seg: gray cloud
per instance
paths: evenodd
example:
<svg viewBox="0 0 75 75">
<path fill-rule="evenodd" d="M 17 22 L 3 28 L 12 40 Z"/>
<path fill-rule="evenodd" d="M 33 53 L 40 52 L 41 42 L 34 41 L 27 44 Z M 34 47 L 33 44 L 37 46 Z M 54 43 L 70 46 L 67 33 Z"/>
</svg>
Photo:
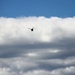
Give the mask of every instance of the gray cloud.
<svg viewBox="0 0 75 75">
<path fill-rule="evenodd" d="M 17 56 L 21 56 L 21 54 L 24 54 L 25 52 L 25 54 L 29 52 L 37 52 L 38 49 L 39 55 L 39 56 L 42 55 L 43 59 L 45 55 L 45 58 L 64 58 L 70 56 L 74 56 L 75 54 L 74 55 L 75 51 L 74 48 L 75 48 L 74 44 L 75 46 L 75 42 L 73 40 L 75 39 L 70 39 L 66 38 L 68 39 L 64 39 L 57 42 L 58 41 L 56 41 L 52 43 L 44 43 L 30 44 L 25 45 L 27 44 L 21 44 L 17 45 L 19 44 L 15 45 L 10 45 L 6 46 L 8 45 L 4 46 L 0 46 L 0 57 L 4 57 L 8 58 Z M 45 51 L 45 52 L 42 51 L 49 49 L 52 50 L 50 49 L 55 50 L 61 50 L 59 52 L 55 53 L 50 53 Z M 41 51 L 43 52 L 40 52 Z"/>
<path fill-rule="evenodd" d="M 7 18 L 1 17 L 0 20 L 0 74 L 3 75 L 57 75 L 75 75 L 75 17 L 69 18 L 63 18 L 53 17 L 49 18 L 43 17 L 33 17 L 15 18 Z M 34 32 L 32 32 L 27 28 L 31 28 L 33 27 L 35 28 Z"/>
</svg>

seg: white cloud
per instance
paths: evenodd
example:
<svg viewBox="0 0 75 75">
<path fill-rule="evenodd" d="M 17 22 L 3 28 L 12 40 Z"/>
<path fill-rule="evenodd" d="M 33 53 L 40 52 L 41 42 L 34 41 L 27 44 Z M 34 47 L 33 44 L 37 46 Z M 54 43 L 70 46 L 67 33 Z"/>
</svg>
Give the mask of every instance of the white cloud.
<svg viewBox="0 0 75 75">
<path fill-rule="evenodd" d="M 9 18 L 1 17 L 0 20 L 0 74 L 3 75 L 57 75 L 75 75 L 75 17 L 67 18 L 52 17 L 48 18 L 44 17 L 29 17 L 13 18 Z M 32 32 L 27 28 L 31 28 L 34 27 L 34 31 Z"/>
<path fill-rule="evenodd" d="M 53 40 L 60 39 L 64 37 L 70 37 L 74 36 L 75 32 L 74 34 L 75 30 L 75 17 L 71 18 L 63 18 L 53 17 L 49 18 L 41 17 L 25 17 L 23 18 L 0 18 L 0 44 L 11 43 L 15 42 L 15 41 L 19 42 L 17 41 L 26 41 L 23 43 L 28 43 L 43 42 L 52 42 Z M 31 27 L 37 28 L 33 31 L 35 32 L 29 32 L 31 31 L 27 28 L 33 28 Z"/>
</svg>

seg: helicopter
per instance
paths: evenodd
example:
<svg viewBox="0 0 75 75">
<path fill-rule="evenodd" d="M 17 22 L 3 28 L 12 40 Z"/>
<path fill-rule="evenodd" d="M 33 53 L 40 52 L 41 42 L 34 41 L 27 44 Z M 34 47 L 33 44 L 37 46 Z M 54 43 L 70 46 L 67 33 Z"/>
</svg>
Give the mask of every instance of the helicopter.
<svg viewBox="0 0 75 75">
<path fill-rule="evenodd" d="M 32 31 L 34 31 L 34 27 L 32 28 L 27 28 L 30 29 Z"/>
</svg>

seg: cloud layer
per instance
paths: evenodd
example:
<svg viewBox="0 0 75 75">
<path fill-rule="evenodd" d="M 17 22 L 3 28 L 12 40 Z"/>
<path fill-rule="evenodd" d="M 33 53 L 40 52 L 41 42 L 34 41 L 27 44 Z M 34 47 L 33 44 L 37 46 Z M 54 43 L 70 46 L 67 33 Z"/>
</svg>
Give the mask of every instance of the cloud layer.
<svg viewBox="0 0 75 75">
<path fill-rule="evenodd" d="M 35 17 L 28 17 L 14 18 L 10 18 L 0 17 L 0 74 L 3 75 L 75 75 L 75 17 L 62 18 L 56 17 L 52 17 L 48 18 L 41 16 L 42 17 L 37 17 L 33 16 Z M 34 31 L 32 33 L 29 28 L 31 28 L 34 27 Z"/>
</svg>

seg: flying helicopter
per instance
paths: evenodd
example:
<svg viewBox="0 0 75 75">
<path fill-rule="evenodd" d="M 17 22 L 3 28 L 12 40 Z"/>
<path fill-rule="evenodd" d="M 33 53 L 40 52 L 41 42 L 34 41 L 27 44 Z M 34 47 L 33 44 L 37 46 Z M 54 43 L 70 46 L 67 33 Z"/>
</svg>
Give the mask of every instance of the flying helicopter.
<svg viewBox="0 0 75 75">
<path fill-rule="evenodd" d="M 34 27 L 32 28 L 27 28 L 30 29 L 32 31 L 34 31 Z"/>
</svg>

